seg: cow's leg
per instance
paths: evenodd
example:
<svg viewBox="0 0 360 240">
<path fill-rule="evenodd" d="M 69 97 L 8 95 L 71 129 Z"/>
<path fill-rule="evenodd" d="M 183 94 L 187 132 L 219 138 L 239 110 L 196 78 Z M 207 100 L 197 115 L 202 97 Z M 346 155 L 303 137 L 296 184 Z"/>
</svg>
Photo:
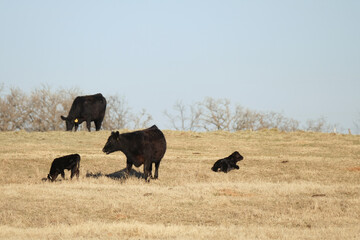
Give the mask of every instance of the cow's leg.
<svg viewBox="0 0 360 240">
<path fill-rule="evenodd" d="M 221 171 L 227 173 L 228 171 L 228 167 L 229 167 L 227 163 L 223 161 L 222 163 L 221 161 L 220 170 Z"/>
<path fill-rule="evenodd" d="M 96 131 L 99 131 L 101 129 L 102 121 L 103 120 L 98 120 L 93 122 L 95 122 Z"/>
<path fill-rule="evenodd" d="M 158 179 L 158 171 L 160 163 L 160 160 L 159 162 L 155 162 L 155 170 L 154 179 Z"/>
<path fill-rule="evenodd" d="M 86 123 L 88 131 L 91 132 L 91 121 L 90 120 L 86 120 Z"/>
<path fill-rule="evenodd" d="M 65 179 L 65 174 L 63 169 L 61 172 L 62 173 L 60 173 L 62 178 Z"/>
<path fill-rule="evenodd" d="M 153 178 L 152 171 L 152 163 L 150 163 L 149 174 L 150 172 L 150 178 Z"/>
<path fill-rule="evenodd" d="M 144 175 L 145 181 L 149 182 L 150 180 L 151 173 L 150 168 L 151 170 L 151 161 L 145 161 L 144 164 Z"/>
<path fill-rule="evenodd" d="M 230 163 L 229 161 L 229 166 L 234 169 L 239 169 L 239 167 L 236 163 L 236 162 L 231 161 Z"/>
<path fill-rule="evenodd" d="M 75 123 L 75 133 L 78 129 L 79 124 Z"/>
<path fill-rule="evenodd" d="M 127 176 L 126 176 L 127 178 L 130 174 L 131 168 L 132 170 L 132 165 L 133 165 L 131 161 L 127 160 L 126 172 Z"/>
</svg>

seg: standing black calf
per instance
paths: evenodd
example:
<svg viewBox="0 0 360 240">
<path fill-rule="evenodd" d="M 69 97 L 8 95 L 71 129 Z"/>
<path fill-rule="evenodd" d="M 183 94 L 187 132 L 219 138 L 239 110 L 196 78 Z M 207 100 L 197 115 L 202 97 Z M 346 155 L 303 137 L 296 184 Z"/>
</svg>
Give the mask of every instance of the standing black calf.
<svg viewBox="0 0 360 240">
<path fill-rule="evenodd" d="M 240 155 L 239 152 L 236 151 L 227 157 L 216 161 L 212 168 L 211 168 L 214 172 L 218 172 L 219 170 L 226 173 L 233 169 L 239 169 L 239 166 L 235 164 L 238 163 L 236 162 L 243 160 L 243 156 Z"/>
<path fill-rule="evenodd" d="M 71 170 L 71 180 L 76 173 L 77 178 L 79 177 L 80 159 L 80 155 L 78 154 L 71 154 L 73 155 L 68 155 L 54 159 L 51 166 L 50 171 L 47 178 L 48 180 L 55 181 L 55 180 L 60 173 L 62 175 L 60 176 L 64 179 L 65 176 L 64 169 Z"/>
</svg>

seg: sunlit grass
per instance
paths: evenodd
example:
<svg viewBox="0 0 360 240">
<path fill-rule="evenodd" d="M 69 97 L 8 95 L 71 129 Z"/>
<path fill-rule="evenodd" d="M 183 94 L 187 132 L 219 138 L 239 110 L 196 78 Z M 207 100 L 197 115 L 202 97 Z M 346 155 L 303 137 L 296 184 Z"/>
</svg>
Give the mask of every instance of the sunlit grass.
<svg viewBox="0 0 360 240">
<path fill-rule="evenodd" d="M 357 239 L 360 235 L 360 136 L 300 132 L 286 133 L 276 131 L 242 132 L 213 132 L 203 133 L 172 131 L 164 131 L 167 140 L 168 148 L 159 170 L 159 179 L 146 183 L 142 177 L 143 167 L 135 168 L 130 178 L 124 179 L 121 174 L 126 165 L 124 153 L 116 152 L 106 156 L 101 150 L 109 135 L 110 131 L 90 132 L 35 132 L 20 132 L 0 132 L 0 238 L 6 239 L 193 239 Z M 53 183 L 40 181 L 47 175 L 53 158 L 78 152 L 81 156 L 79 180 L 69 180 L 69 172 L 65 172 L 67 179 Z M 245 158 L 239 163 L 240 169 L 226 173 L 214 173 L 210 169 L 216 160 L 229 155 L 234 151 L 239 151 Z"/>
</svg>

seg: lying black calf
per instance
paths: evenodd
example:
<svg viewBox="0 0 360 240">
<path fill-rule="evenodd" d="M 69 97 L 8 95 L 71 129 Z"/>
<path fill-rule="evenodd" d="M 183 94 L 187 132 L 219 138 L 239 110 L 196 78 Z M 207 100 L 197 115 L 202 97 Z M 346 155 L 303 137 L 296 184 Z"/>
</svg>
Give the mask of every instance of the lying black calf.
<svg viewBox="0 0 360 240">
<path fill-rule="evenodd" d="M 75 174 L 76 175 L 78 179 L 79 175 L 80 161 L 80 155 L 78 154 L 71 154 L 73 155 L 68 155 L 54 159 L 51 166 L 50 171 L 47 177 L 48 180 L 55 181 L 55 180 L 60 173 L 62 175 L 60 176 L 64 179 L 65 176 L 64 169 L 71 170 L 71 180 Z"/>
<path fill-rule="evenodd" d="M 243 160 L 243 156 L 240 155 L 239 152 L 236 151 L 227 157 L 219 160 L 215 162 L 215 163 L 211 169 L 215 172 L 218 172 L 219 170 L 226 173 L 233 169 L 239 169 L 239 166 L 235 164 L 238 163 L 236 162 Z"/>
</svg>

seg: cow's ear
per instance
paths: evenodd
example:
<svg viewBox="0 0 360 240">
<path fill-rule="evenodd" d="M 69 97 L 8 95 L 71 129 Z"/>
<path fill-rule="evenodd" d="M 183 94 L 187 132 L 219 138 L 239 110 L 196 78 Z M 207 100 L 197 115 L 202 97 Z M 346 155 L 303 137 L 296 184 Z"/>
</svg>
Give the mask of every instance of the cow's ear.
<svg viewBox="0 0 360 240">
<path fill-rule="evenodd" d="M 63 120 L 67 120 L 67 118 L 63 116 L 61 116 L 62 121 Z"/>
<path fill-rule="evenodd" d="M 117 132 L 115 134 L 118 139 L 119 136 L 119 131 L 115 131 Z"/>
</svg>

